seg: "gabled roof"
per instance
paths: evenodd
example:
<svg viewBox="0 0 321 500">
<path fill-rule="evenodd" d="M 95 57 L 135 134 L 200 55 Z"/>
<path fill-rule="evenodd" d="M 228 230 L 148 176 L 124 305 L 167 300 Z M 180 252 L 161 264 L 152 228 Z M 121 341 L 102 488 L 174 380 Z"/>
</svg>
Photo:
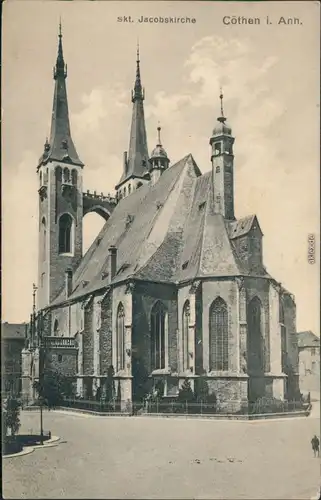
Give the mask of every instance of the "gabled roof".
<svg viewBox="0 0 321 500">
<path fill-rule="evenodd" d="M 246 235 L 255 225 L 263 235 L 259 224 L 256 215 L 250 215 L 229 223 L 229 237 L 232 239 L 242 236 Z"/>
<path fill-rule="evenodd" d="M 26 335 L 26 324 L 24 323 L 14 324 L 6 322 L 2 322 L 4 323 L 1 323 L 1 337 L 2 339 L 19 340 L 24 340 Z"/>
<path fill-rule="evenodd" d="M 297 334 L 298 346 L 299 348 L 310 347 L 315 347 L 320 346 L 320 337 L 316 336 L 312 331 L 304 331 L 302 332 L 298 332 Z"/>
<path fill-rule="evenodd" d="M 120 201 L 97 237 L 83 258 L 73 277 L 74 290 L 69 299 L 83 296 L 107 285 L 102 276 L 107 269 L 108 249 L 113 244 L 117 249 L 117 271 L 112 283 L 120 282 L 131 276 L 142 277 L 153 279 L 152 265 L 149 267 L 149 261 L 165 241 L 168 231 L 172 234 L 179 232 L 180 219 L 175 221 L 178 200 L 186 183 L 193 184 L 192 176 L 194 180 L 197 175 L 191 155 L 190 154 L 165 171 L 157 183 L 153 187 L 149 184 L 142 186 Z M 53 303 L 53 305 L 64 301 L 65 295 L 63 291 Z M 81 282 L 88 282 L 84 289 Z"/>
</svg>

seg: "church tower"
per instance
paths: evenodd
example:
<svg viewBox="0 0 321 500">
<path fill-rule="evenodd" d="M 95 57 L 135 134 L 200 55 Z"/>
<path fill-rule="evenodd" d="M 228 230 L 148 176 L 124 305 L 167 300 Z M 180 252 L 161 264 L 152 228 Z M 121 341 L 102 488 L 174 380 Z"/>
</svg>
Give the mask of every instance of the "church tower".
<svg viewBox="0 0 321 500">
<path fill-rule="evenodd" d="M 50 138 L 46 140 L 43 153 L 39 161 L 37 171 L 39 182 L 39 224 L 38 309 L 44 308 L 57 296 L 64 286 L 66 269 L 75 270 L 82 257 L 82 220 L 83 216 L 82 171 L 84 165 L 80 160 L 71 136 L 66 88 L 67 66 L 64 62 L 62 40 L 61 23 L 59 29 L 58 53 L 53 75 L 55 83 Z"/>
<path fill-rule="evenodd" d="M 152 184 L 153 185 L 156 183 L 164 171 L 168 168 L 170 161 L 165 150 L 162 145 L 160 135 L 161 128 L 160 125 L 157 129 L 158 133 L 158 142 L 151 154 L 151 157 L 149 158 L 150 168 L 149 172 Z"/>
<path fill-rule="evenodd" d="M 144 113 L 144 107 L 143 102 L 145 97 L 145 93 L 141 83 L 139 49 L 137 47 L 136 76 L 132 98 L 133 107 L 130 137 L 129 150 L 124 155 L 123 173 L 119 182 L 115 187 L 118 200 L 125 197 L 145 183 L 149 180 L 148 166 L 149 154 L 148 156 L 147 138 Z"/>
<path fill-rule="evenodd" d="M 226 220 L 235 220 L 234 211 L 234 160 L 233 149 L 234 139 L 232 136 L 232 129 L 228 124 L 224 116 L 223 105 L 223 95 L 221 91 L 220 97 L 221 103 L 221 115 L 217 119 L 218 123 L 214 128 L 210 141 L 212 152 L 211 156 L 214 194 L 214 211 L 223 215 Z"/>
</svg>

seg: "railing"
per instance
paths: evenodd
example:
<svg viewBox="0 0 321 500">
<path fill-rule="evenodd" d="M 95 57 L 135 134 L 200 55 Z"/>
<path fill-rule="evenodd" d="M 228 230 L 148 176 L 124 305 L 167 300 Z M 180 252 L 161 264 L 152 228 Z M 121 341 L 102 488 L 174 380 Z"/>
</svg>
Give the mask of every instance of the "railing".
<svg viewBox="0 0 321 500">
<path fill-rule="evenodd" d="M 95 190 L 94 192 L 90 192 L 88 189 L 87 191 L 82 194 L 87 198 L 98 199 L 103 201 L 107 201 L 107 202 L 116 204 L 117 202 L 116 198 L 114 197 L 109 193 L 106 196 L 105 194 L 101 192 L 99 195 Z"/>
<path fill-rule="evenodd" d="M 105 413 L 129 413 L 134 415 L 141 414 L 174 414 L 197 415 L 248 415 L 261 414 L 284 413 L 307 410 L 309 405 L 305 404 L 300 401 L 283 401 L 260 404 L 259 402 L 253 403 L 242 402 L 234 401 L 230 401 L 211 403 L 201 401 L 197 402 L 182 402 L 175 400 L 161 400 L 140 402 L 120 401 L 113 401 L 109 402 L 102 400 L 98 401 L 94 399 L 70 398 L 65 400 L 60 406 L 82 410 L 86 410 Z"/>
<path fill-rule="evenodd" d="M 60 347 L 67 348 L 74 348 L 76 347 L 76 343 L 74 338 L 72 337 L 60 337 L 46 336 L 48 337 L 43 337 L 42 343 L 45 348 L 56 348 Z"/>
</svg>

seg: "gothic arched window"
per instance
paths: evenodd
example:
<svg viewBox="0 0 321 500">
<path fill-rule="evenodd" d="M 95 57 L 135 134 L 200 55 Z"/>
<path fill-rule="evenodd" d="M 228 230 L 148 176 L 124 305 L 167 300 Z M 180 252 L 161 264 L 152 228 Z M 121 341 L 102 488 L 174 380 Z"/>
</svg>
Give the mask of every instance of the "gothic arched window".
<svg viewBox="0 0 321 500">
<path fill-rule="evenodd" d="M 41 230 L 42 248 L 41 247 L 42 255 L 42 261 L 46 260 L 46 233 L 47 235 L 46 226 L 46 221 L 45 217 L 43 217 L 41 223 Z"/>
<path fill-rule="evenodd" d="M 189 368 L 189 329 L 190 307 L 190 302 L 187 300 L 184 305 L 183 309 L 182 322 L 182 340 L 183 362 L 183 371 L 188 370 Z"/>
<path fill-rule="evenodd" d="M 72 253 L 72 229 L 73 221 L 72 217 L 68 214 L 63 214 L 59 220 L 59 253 Z"/>
<path fill-rule="evenodd" d="M 287 349 L 286 332 L 285 320 L 284 307 L 282 301 L 280 299 L 279 312 L 280 333 L 281 339 L 281 364 L 282 372 L 285 372 L 286 368 Z"/>
<path fill-rule="evenodd" d="M 258 297 L 254 297 L 248 305 L 247 312 L 248 336 L 248 371 L 264 371 L 263 352 L 262 320 L 262 303 Z"/>
<path fill-rule="evenodd" d="M 124 187 L 124 197 L 126 197 L 126 187 Z"/>
<path fill-rule="evenodd" d="M 120 303 L 117 310 L 116 325 L 116 369 L 117 371 L 125 369 L 125 312 L 122 303 Z"/>
<path fill-rule="evenodd" d="M 72 184 L 75 186 L 77 186 L 77 179 L 78 175 L 76 170 L 74 168 L 72 171 Z"/>
<path fill-rule="evenodd" d="M 221 371 L 221 370 L 226 371 L 228 370 L 228 329 L 228 314 L 227 305 L 222 298 L 219 297 L 214 300 L 210 308 L 209 316 L 210 360 L 210 370 Z"/>
<path fill-rule="evenodd" d="M 60 167 L 56 167 L 55 172 L 56 177 L 56 181 L 61 181 L 62 179 L 62 168 Z"/>
<path fill-rule="evenodd" d="M 58 336 L 59 334 L 59 324 L 57 319 L 55 319 L 54 324 L 54 336 Z"/>
<path fill-rule="evenodd" d="M 151 369 L 153 370 L 165 368 L 165 348 L 166 322 L 167 316 L 165 308 L 163 304 L 159 300 L 153 307 L 151 313 Z"/>
<path fill-rule="evenodd" d="M 42 171 L 40 171 L 39 182 L 40 180 L 40 188 L 43 184 L 42 183 Z"/>
<path fill-rule="evenodd" d="M 129 183 L 128 188 L 128 194 L 132 193 L 131 192 L 131 186 Z"/>
<path fill-rule="evenodd" d="M 65 183 L 69 183 L 70 181 L 70 172 L 68 168 L 66 168 L 68 167 L 64 168 L 63 175 L 64 173 L 64 181 Z"/>
</svg>

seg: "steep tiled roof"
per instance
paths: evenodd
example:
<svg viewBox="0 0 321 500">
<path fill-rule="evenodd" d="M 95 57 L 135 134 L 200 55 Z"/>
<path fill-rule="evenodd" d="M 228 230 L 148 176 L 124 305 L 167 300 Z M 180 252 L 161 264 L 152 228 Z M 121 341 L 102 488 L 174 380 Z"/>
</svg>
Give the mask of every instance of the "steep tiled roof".
<svg viewBox="0 0 321 500">
<path fill-rule="evenodd" d="M 302 331 L 304 332 L 299 332 L 297 333 L 298 345 L 299 348 L 310 347 L 320 346 L 320 338 L 317 336 L 311 331 Z"/>
<path fill-rule="evenodd" d="M 118 203 L 110 217 L 82 260 L 73 277 L 73 291 L 68 300 L 76 299 L 103 288 L 107 285 L 108 248 L 113 244 L 117 249 L 117 271 L 112 285 L 130 278 L 160 282 L 170 282 L 174 283 L 192 280 L 198 277 L 220 277 L 252 274 L 239 259 L 229 235 L 229 224 L 222 215 L 213 212 L 213 192 L 211 188 L 211 172 L 202 175 L 192 156 L 188 155 L 177 163 L 165 171 L 155 185 L 145 184 Z M 65 301 L 65 295 L 63 291 L 52 305 L 56 305 Z M 248 227 L 257 219 L 253 216 L 249 218 Z"/>
<path fill-rule="evenodd" d="M 25 339 L 26 325 L 25 323 L 15 324 L 4 322 L 5 323 L 1 323 L 1 338 L 4 339 L 14 339 L 23 340 Z"/>
<path fill-rule="evenodd" d="M 76 298 L 106 286 L 106 282 L 102 278 L 102 273 L 107 269 L 108 249 L 111 245 L 117 246 L 117 266 L 118 272 L 112 283 L 116 283 L 134 275 L 142 276 L 143 270 L 157 249 L 163 244 L 169 228 L 169 224 L 177 206 L 177 200 L 181 187 L 183 173 L 194 168 L 190 154 L 164 172 L 164 173 L 154 186 L 144 185 L 119 202 L 112 214 L 87 252 L 75 273 L 73 281 L 75 289 L 70 298 Z M 64 300 L 64 292 L 52 303 L 57 304 Z M 178 225 L 171 232 L 179 232 Z M 81 282 L 89 282 L 85 289 Z M 131 216 L 132 223 L 128 223 L 128 216 Z M 123 268 L 123 272 L 119 272 Z"/>
<path fill-rule="evenodd" d="M 261 231 L 256 215 L 251 215 L 240 219 L 236 221 L 230 222 L 228 227 L 229 229 L 229 237 L 232 239 L 242 236 L 243 236 L 249 232 L 253 226 L 255 221 L 257 226 L 260 230 Z"/>
</svg>

